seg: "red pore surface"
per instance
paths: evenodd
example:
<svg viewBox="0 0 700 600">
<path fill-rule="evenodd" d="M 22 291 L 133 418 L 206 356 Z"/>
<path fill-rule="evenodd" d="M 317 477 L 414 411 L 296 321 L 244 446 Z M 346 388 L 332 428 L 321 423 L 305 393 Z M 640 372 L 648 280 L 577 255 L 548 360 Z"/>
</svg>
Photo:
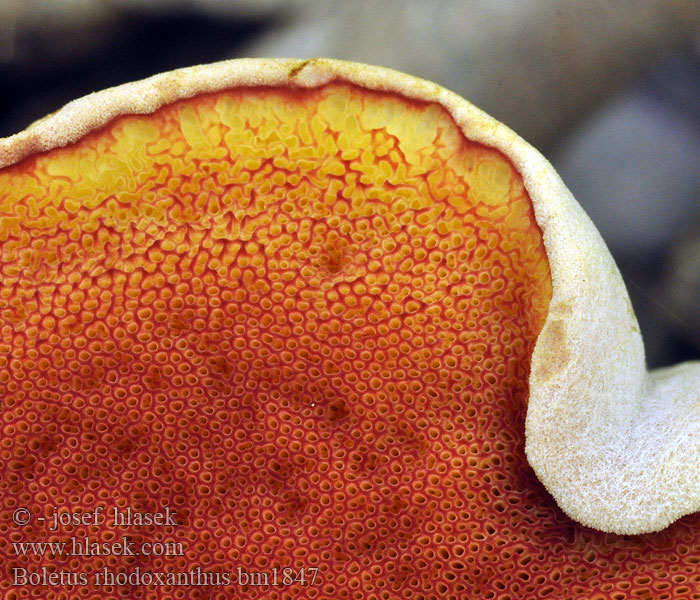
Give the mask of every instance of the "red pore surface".
<svg viewBox="0 0 700 600">
<path fill-rule="evenodd" d="M 335 83 L 315 90 L 237 89 L 177 102 L 150 116 L 122 117 L 70 147 L 39 155 L 0 171 L 0 596 L 4 598 L 201 598 L 377 600 L 699 598 L 700 522 L 694 515 L 663 532 L 634 538 L 603 534 L 578 526 L 561 513 L 530 471 L 523 452 L 529 359 L 551 296 L 550 270 L 522 180 L 502 153 L 467 140 L 440 106 Z M 144 523 L 137 514 L 174 511 L 176 522 Z M 114 510 L 132 513 L 132 522 L 113 520 Z M 64 547 L 27 546 L 25 542 L 66 542 Z M 77 513 L 54 527 L 54 514 Z"/>
</svg>

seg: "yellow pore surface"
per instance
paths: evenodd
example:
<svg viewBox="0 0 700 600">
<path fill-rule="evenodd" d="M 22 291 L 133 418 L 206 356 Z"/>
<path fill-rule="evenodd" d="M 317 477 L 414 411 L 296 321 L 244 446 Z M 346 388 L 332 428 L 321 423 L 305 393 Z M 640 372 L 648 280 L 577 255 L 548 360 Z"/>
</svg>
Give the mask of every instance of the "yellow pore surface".
<svg viewBox="0 0 700 600">
<path fill-rule="evenodd" d="M 93 572 L 100 569 L 186 572 L 200 565 L 210 572 L 269 571 L 275 567 L 320 568 L 315 587 L 236 588 L 240 598 L 477 598 L 483 589 L 521 589 L 536 584 L 514 576 L 519 556 L 531 542 L 539 519 L 530 515 L 540 493 L 524 486 L 523 427 L 530 353 L 546 315 L 552 287 L 543 246 L 521 178 L 500 152 L 465 140 L 447 112 L 439 106 L 337 83 L 312 90 L 246 88 L 201 96 L 164 107 L 152 116 L 123 116 L 71 146 L 31 158 L 0 173 L 0 596 L 12 589 L 12 567 Z M 121 539 L 183 542 L 182 556 L 16 556 L 9 540 L 47 540 L 49 523 L 8 527 L 16 505 L 44 515 L 53 506 L 73 512 L 91 512 L 98 506 L 147 511 L 175 509 L 180 525 L 122 530 L 107 523 L 60 529 L 54 539 L 80 534 L 102 541 Z M 178 598 L 196 598 L 202 589 L 188 586 L 140 589 L 146 599 L 177 590 Z M 72 587 L 21 587 L 23 595 L 53 599 Z M 107 586 L 90 591 L 85 598 L 120 598 L 121 590 Z"/>
</svg>

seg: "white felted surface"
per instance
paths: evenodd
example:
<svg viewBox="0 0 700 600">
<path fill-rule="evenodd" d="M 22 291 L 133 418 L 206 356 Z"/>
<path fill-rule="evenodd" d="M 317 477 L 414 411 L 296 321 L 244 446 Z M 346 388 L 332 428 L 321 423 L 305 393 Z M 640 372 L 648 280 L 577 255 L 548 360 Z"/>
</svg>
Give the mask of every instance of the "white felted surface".
<svg viewBox="0 0 700 600">
<path fill-rule="evenodd" d="M 574 519 L 592 528 L 620 533 L 641 533 L 661 529 L 681 516 L 700 510 L 700 363 L 689 363 L 647 374 L 641 335 L 622 280 L 603 240 L 546 159 L 513 132 L 456 95 L 437 85 L 386 69 L 333 60 L 243 59 L 178 70 L 80 98 L 17 135 L 0 140 L 0 169 L 34 153 L 69 144 L 121 114 L 149 113 L 172 101 L 234 86 L 281 85 L 312 87 L 338 78 L 372 89 L 391 90 L 413 98 L 439 102 L 449 110 L 467 138 L 500 149 L 521 173 L 541 229 L 552 275 L 553 293 L 549 312 L 532 357 L 529 404 L 526 425 L 526 451 L 531 467 L 564 511 Z"/>
</svg>

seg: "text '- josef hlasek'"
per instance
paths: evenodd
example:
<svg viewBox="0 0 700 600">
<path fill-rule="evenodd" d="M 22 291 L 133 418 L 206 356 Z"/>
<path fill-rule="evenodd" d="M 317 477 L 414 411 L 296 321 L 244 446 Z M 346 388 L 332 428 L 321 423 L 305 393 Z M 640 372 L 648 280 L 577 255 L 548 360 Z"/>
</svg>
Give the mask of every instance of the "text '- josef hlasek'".
<svg viewBox="0 0 700 600">
<path fill-rule="evenodd" d="M 171 511 L 170 507 L 165 507 L 164 511 L 152 512 L 144 512 L 136 511 L 129 507 L 121 510 L 114 506 L 109 512 L 109 516 L 104 513 L 104 508 L 100 506 L 91 511 L 75 512 L 60 510 L 54 506 L 49 517 L 40 516 L 35 518 L 37 522 L 49 522 L 49 531 L 55 531 L 61 526 L 101 526 L 108 518 L 110 526 L 119 527 L 146 526 L 177 526 L 178 524 L 175 519 L 178 511 Z M 27 508 L 18 508 L 13 513 L 13 520 L 16 525 L 23 526 L 32 521 L 32 513 Z"/>
</svg>

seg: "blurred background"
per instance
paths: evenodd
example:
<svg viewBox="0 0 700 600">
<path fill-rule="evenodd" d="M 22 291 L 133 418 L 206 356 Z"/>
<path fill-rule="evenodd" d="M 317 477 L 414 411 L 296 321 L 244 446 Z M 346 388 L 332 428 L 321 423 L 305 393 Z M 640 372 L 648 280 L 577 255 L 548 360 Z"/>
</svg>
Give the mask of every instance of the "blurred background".
<svg viewBox="0 0 700 600">
<path fill-rule="evenodd" d="M 515 130 L 548 157 L 601 232 L 623 272 L 645 338 L 649 366 L 660 366 L 700 356 L 700 3 L 696 0 L 581 1 L 571 0 L 253 0 L 0 0 L 0 137 L 10 135 L 71 100 L 87 93 L 178 67 L 242 56 L 335 57 L 387 66 L 432 80 L 458 93 Z"/>
</svg>

